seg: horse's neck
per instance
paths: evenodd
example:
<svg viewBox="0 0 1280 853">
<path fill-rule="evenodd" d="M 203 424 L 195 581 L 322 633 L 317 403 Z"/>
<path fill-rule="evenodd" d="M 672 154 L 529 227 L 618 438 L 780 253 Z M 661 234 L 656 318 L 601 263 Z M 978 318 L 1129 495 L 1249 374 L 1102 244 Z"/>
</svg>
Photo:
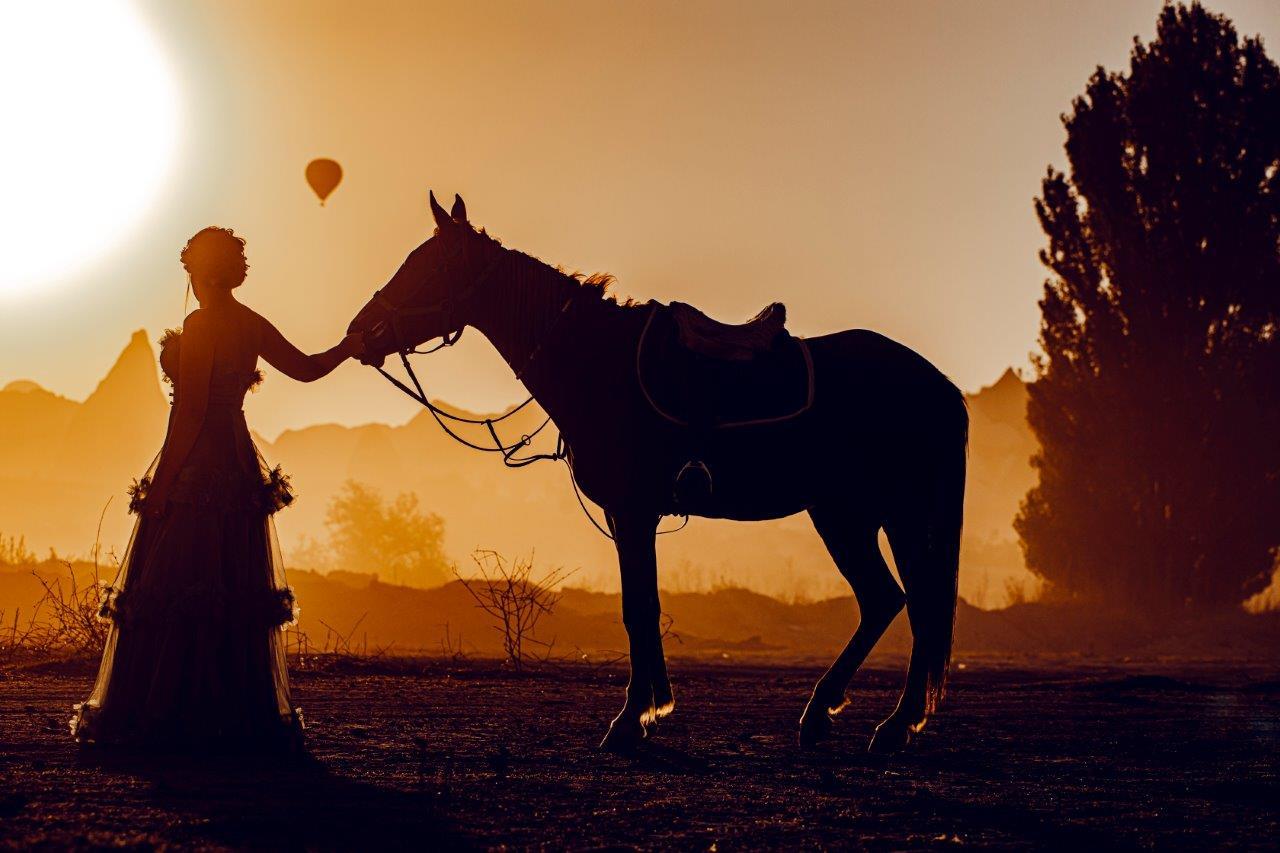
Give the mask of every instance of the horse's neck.
<svg viewBox="0 0 1280 853">
<path fill-rule="evenodd" d="M 523 377 L 523 373 L 552 324 L 556 313 L 570 294 L 571 281 L 532 258 L 515 252 L 503 250 L 505 254 L 500 258 L 491 282 L 481 295 L 483 300 L 471 324 L 486 336 L 517 375 Z"/>
<path fill-rule="evenodd" d="M 496 275 L 484 305 L 472 324 L 487 338 L 563 432 L 573 432 L 577 422 L 590 415 L 570 403 L 585 390 L 580 386 L 603 368 L 626 347 L 619 329 L 609 328 L 618 322 L 620 309 L 575 280 L 533 258 L 513 251 L 500 275 Z M 624 368 L 620 359 L 616 369 Z"/>
</svg>

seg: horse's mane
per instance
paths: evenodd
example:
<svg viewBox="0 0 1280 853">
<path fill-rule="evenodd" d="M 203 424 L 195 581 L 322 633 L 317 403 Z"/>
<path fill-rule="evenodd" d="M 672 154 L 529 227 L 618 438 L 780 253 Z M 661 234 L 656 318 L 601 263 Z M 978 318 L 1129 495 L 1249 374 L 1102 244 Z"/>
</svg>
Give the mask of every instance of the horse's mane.
<svg viewBox="0 0 1280 853">
<path fill-rule="evenodd" d="M 630 296 L 619 298 L 617 294 L 611 291 L 617 282 L 616 277 L 609 272 L 598 272 L 587 274 L 580 271 L 569 272 L 559 265 L 553 265 L 527 253 L 516 249 L 505 250 L 529 261 L 546 271 L 547 276 L 553 274 L 562 279 L 564 284 L 592 292 L 603 302 L 610 303 L 620 308 L 634 308 L 637 304 Z M 475 228 L 475 233 L 498 246 L 503 246 L 502 241 L 482 228 Z"/>
</svg>

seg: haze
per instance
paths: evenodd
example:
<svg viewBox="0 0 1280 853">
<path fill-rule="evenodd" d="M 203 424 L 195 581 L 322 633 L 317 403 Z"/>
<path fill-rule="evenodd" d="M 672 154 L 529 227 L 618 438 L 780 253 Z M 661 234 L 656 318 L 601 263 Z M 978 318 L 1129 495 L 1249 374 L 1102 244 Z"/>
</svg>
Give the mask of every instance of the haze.
<svg viewBox="0 0 1280 853">
<path fill-rule="evenodd" d="M 623 295 L 692 302 L 725 319 L 744 319 L 772 298 L 787 301 L 796 332 L 814 334 L 851 326 L 875 327 L 924 353 L 972 391 L 1025 362 L 1036 336 L 1040 235 L 1030 206 L 1045 164 L 1062 161 L 1059 119 L 1096 64 L 1120 68 L 1135 34 L 1149 39 L 1160 3 L 963 3 L 651 4 L 225 3 L 144 5 L 180 76 L 188 125 L 175 178 L 146 220 L 95 269 L 0 305 L 0 383 L 26 378 L 74 399 L 86 397 L 133 330 L 144 327 L 153 339 L 182 320 L 184 280 L 176 255 L 186 236 L 207 223 L 232 226 L 247 238 L 252 271 L 242 295 L 306 348 L 334 342 L 356 309 L 427 233 L 426 188 L 466 194 L 473 218 L 512 245 L 569 268 L 613 271 Z M 316 422 L 406 422 L 414 407 L 366 369 L 350 364 L 324 384 L 305 388 L 273 376 L 248 405 L 250 423 L 265 436 Z M 472 410 L 496 410 L 523 395 L 509 371 L 475 334 L 454 351 L 434 357 L 427 372 L 431 393 Z M 347 178 L 323 209 L 301 177 L 307 160 L 325 155 L 341 161 Z M 1280 8 L 1265 2 L 1216 2 L 1245 34 L 1280 31 Z"/>
</svg>

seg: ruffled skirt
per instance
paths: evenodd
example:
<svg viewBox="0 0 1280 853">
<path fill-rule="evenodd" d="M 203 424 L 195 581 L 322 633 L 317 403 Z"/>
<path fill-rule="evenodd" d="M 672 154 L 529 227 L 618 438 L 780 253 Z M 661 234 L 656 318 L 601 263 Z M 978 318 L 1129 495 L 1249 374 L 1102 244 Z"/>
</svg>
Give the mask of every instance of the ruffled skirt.
<svg viewBox="0 0 1280 853">
<path fill-rule="evenodd" d="M 156 519 L 143 513 L 149 476 L 133 487 L 131 509 L 139 514 L 118 578 L 105 592 L 100 615 L 112 622 L 96 683 L 89 698 L 76 706 L 70 725 L 73 736 L 81 744 L 126 745 L 188 751 L 206 749 L 299 750 L 303 725 L 300 709 L 293 707 L 288 686 L 283 628 L 295 622 L 296 608 L 291 590 L 286 585 L 271 514 L 292 500 L 286 477 L 266 467 L 253 449 L 255 471 L 249 475 L 239 463 L 223 469 L 196 456 L 180 477 L 165 513 Z"/>
</svg>

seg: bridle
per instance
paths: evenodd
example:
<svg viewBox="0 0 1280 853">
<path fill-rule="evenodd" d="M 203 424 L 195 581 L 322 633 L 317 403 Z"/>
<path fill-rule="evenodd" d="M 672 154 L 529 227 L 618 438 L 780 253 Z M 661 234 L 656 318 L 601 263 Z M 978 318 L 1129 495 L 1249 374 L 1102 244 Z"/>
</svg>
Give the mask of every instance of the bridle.
<svg viewBox="0 0 1280 853">
<path fill-rule="evenodd" d="M 385 286 L 374 293 L 372 301 L 387 312 L 387 318 L 379 321 L 370 331 L 376 335 L 389 328 L 392 337 L 393 351 L 403 354 L 430 353 L 446 346 L 452 346 L 461 336 L 465 324 L 453 324 L 454 307 L 458 301 L 467 299 L 489 279 L 501 261 L 505 259 L 505 250 L 501 250 L 481 275 L 459 294 L 451 295 L 423 304 L 416 304 L 416 298 L 428 285 L 424 279 L 411 291 L 403 304 L 396 304 L 384 294 Z M 426 316 L 437 313 L 446 315 L 446 328 L 452 330 L 442 336 L 442 343 L 429 350 L 419 350 L 412 344 L 405 344 L 401 325 L 403 320 L 413 317 Z M 453 262 L 464 250 L 460 247 L 444 259 L 441 265 L 441 275 L 448 275 Z"/>
<path fill-rule="evenodd" d="M 605 538 L 614 539 L 612 532 L 599 523 L 587 507 L 576 481 L 563 435 L 558 433 L 553 452 L 516 456 L 521 449 L 527 447 L 552 422 L 549 414 L 537 428 L 508 444 L 499 436 L 496 425 L 513 416 L 535 401 L 533 395 L 497 418 L 471 419 L 452 414 L 434 405 L 425 392 L 409 359 L 412 354 L 430 354 L 457 343 L 465 328 L 465 323 L 454 324 L 453 311 L 457 304 L 468 299 L 487 284 L 499 267 L 510 255 L 509 250 L 499 247 L 498 254 L 472 283 L 459 294 L 411 307 L 398 306 L 379 289 L 371 300 L 386 310 L 387 318 L 378 322 L 370 331 L 376 334 L 389 327 L 393 343 L 412 387 L 390 373 L 381 365 L 373 365 L 379 373 L 401 391 L 427 409 L 444 432 L 460 444 L 480 452 L 500 453 L 505 467 L 519 468 L 544 460 L 565 462 L 577 501 L 590 522 Z M 445 314 L 445 327 L 454 329 L 442 335 L 440 343 L 428 349 L 418 349 L 417 345 L 404 343 L 400 322 L 409 317 L 426 316 L 436 312 Z M 574 300 L 571 296 L 557 314 L 541 340 L 537 341 L 521 367 L 516 370 L 517 378 L 522 379 L 563 317 L 569 312 Z M 474 426 L 485 426 L 493 446 L 479 445 L 457 434 L 446 421 Z M 462 252 L 461 246 L 441 263 L 441 275 L 447 275 L 451 264 Z M 410 303 L 426 286 L 425 279 L 413 289 L 406 301 Z M 685 515 L 681 525 L 671 530 L 657 531 L 659 535 L 680 531 L 688 524 L 689 516 Z"/>
<path fill-rule="evenodd" d="M 414 305 L 414 299 L 426 286 L 425 280 L 412 290 L 406 300 L 408 307 L 396 304 L 383 293 L 385 286 L 376 292 L 372 301 L 387 311 L 387 318 L 376 324 L 370 331 L 375 334 L 389 329 L 394 347 L 412 387 L 390 373 L 382 365 L 373 365 L 379 373 L 401 391 L 427 409 L 443 430 L 457 442 L 475 450 L 500 453 L 505 466 L 516 468 L 544 460 L 566 459 L 563 437 L 558 437 L 554 452 L 517 456 L 518 452 L 529 445 L 551 422 L 550 415 L 535 429 L 509 444 L 505 443 L 497 433 L 496 425 L 518 413 L 534 401 L 532 396 L 497 418 L 471 419 L 452 414 L 434 405 L 426 394 L 408 357 L 413 354 L 430 354 L 457 343 L 465 328 L 465 323 L 454 324 L 453 310 L 457 304 L 465 301 L 487 284 L 501 264 L 507 260 L 508 250 L 499 248 L 498 253 L 477 278 L 459 294 L 449 296 L 421 305 Z M 428 316 L 438 312 L 445 316 L 447 328 L 454 329 L 441 336 L 441 342 L 428 349 L 420 349 L 414 344 L 405 344 L 401 323 L 411 317 Z M 485 427 L 492 441 L 492 447 L 479 445 L 457 434 L 445 421 Z M 452 262 L 463 252 L 460 247 L 443 260 L 440 275 L 447 275 Z"/>
</svg>

